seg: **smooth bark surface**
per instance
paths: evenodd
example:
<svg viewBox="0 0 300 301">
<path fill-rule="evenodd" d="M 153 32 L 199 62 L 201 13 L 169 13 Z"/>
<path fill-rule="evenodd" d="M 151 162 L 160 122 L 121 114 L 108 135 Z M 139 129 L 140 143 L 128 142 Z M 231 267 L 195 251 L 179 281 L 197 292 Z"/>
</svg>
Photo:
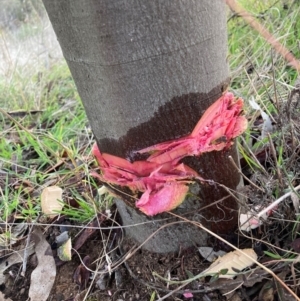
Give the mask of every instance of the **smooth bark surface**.
<svg viewBox="0 0 300 301">
<path fill-rule="evenodd" d="M 161 142 L 180 137 L 190 133 L 207 107 L 217 99 L 227 87 L 229 79 L 226 57 L 227 53 L 226 14 L 225 1 L 219 0 L 160 1 L 108 0 L 43 0 L 53 26 L 74 79 L 91 125 L 101 151 L 133 160 L 137 159 L 133 151 Z M 176 212 L 182 214 L 189 218 L 203 222 L 212 229 L 220 233 L 229 233 L 237 225 L 236 216 L 237 203 L 234 199 L 228 198 L 222 203 L 200 212 L 196 210 L 228 195 L 226 191 L 215 184 L 202 186 L 198 193 L 199 198 L 188 199 Z M 189 158 L 184 161 L 197 171 L 203 177 L 225 185 L 231 189 L 236 189 L 240 182 L 240 176 L 233 170 L 227 155 L 233 156 L 237 162 L 237 151 L 233 148 L 224 152 L 206 154 L 200 158 Z M 196 244 L 205 244 L 207 235 L 194 226 L 183 224 L 168 227 L 161 231 L 144 246 L 148 249 L 157 252 L 177 251 L 180 246 L 185 247 Z M 156 221 L 164 217 L 171 217 L 167 214 L 150 219 L 119 200 L 117 203 L 124 225 L 140 225 L 127 228 L 126 233 L 140 243 L 164 223 Z"/>
</svg>

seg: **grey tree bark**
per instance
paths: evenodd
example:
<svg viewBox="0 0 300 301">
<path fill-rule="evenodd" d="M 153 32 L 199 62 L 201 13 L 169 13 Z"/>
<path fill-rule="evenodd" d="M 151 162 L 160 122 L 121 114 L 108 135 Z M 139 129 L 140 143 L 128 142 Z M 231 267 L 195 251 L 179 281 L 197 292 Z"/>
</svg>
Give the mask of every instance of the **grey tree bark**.
<svg viewBox="0 0 300 301">
<path fill-rule="evenodd" d="M 226 15 L 225 0 L 153 0 L 149 1 L 125 0 L 43 0 L 45 6 L 74 79 L 100 150 L 104 152 L 134 160 L 133 151 L 161 142 L 180 137 L 190 133 L 206 109 L 218 98 L 227 87 L 229 82 L 229 73 L 226 60 L 227 48 Z M 189 198 L 175 212 L 193 220 L 200 221 L 219 234 L 230 233 L 237 224 L 237 205 L 235 199 L 229 198 L 218 204 L 200 211 L 205 206 L 228 195 L 225 190 L 216 185 L 195 185 L 199 198 Z M 235 147 L 227 151 L 206 154 L 198 158 L 190 158 L 184 161 L 206 178 L 225 185 L 231 189 L 236 189 L 240 182 L 240 176 L 233 170 L 228 158 L 229 154 L 237 161 L 237 153 Z M 165 228 L 157 233 L 144 247 L 150 251 L 159 252 L 176 251 L 180 247 L 206 243 L 207 234 L 190 224 L 182 223 Z M 160 221 L 164 218 L 171 218 L 167 213 L 153 218 L 148 218 L 119 199 L 117 205 L 124 224 L 128 227 L 125 233 L 140 243 L 162 225 L 170 221 Z"/>
</svg>

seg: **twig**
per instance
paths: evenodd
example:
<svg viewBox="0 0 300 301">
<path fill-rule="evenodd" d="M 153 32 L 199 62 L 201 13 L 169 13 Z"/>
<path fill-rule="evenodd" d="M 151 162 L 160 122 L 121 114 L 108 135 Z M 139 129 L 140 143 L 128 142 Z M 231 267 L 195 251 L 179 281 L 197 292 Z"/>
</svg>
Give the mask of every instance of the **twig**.
<svg viewBox="0 0 300 301">
<path fill-rule="evenodd" d="M 245 140 L 243 136 L 240 136 L 241 140 L 243 141 L 244 145 L 247 149 L 248 151 L 251 155 L 253 159 L 256 163 L 261 169 L 261 170 L 264 174 L 265 175 L 269 176 L 268 175 L 268 174 L 264 167 L 261 164 L 258 160 L 254 153 L 253 153 L 251 149 Z"/>
<path fill-rule="evenodd" d="M 298 301 L 300 301 L 300 299 L 275 273 L 271 270 L 262 264 L 255 260 L 250 256 L 238 248 L 210 230 L 202 225 L 201 223 L 197 222 L 191 221 L 185 218 L 171 212 L 169 212 L 170 214 L 194 225 L 197 226 L 209 234 L 215 237 L 226 244 L 231 247 L 238 252 L 249 259 L 254 263 L 267 272 L 277 281 Z M 300 185 L 295 188 L 295 190 L 300 189 Z M 288 195 L 292 194 L 290 192 Z"/>
<path fill-rule="evenodd" d="M 22 268 L 21 276 L 25 277 L 27 262 L 27 261 L 29 254 L 28 250 L 29 248 L 31 238 L 31 234 L 33 226 L 31 225 L 29 228 L 28 237 L 27 235 L 26 245 L 24 250 L 24 254 Z"/>
<path fill-rule="evenodd" d="M 164 296 L 158 299 L 157 300 L 157 301 L 161 301 L 164 300 L 175 293 L 176 292 L 177 292 L 186 286 L 187 283 L 184 283 L 184 284 L 176 288 L 175 289 Z"/>
<path fill-rule="evenodd" d="M 290 65 L 294 68 L 299 71 L 300 69 L 300 63 L 291 52 L 280 43 L 265 27 L 261 24 L 248 12 L 240 5 L 234 0 L 226 0 L 227 5 L 237 14 L 240 16 L 264 38 L 268 43 L 272 45 L 277 52 L 283 56 L 285 60 L 289 62 Z"/>
<path fill-rule="evenodd" d="M 241 176 L 253 186 L 257 189 L 264 193 L 265 191 L 254 183 L 248 178 L 244 175 L 240 169 L 236 164 L 233 159 L 232 156 L 228 156 L 228 157 L 232 164 Z"/>
<path fill-rule="evenodd" d="M 160 231 L 166 227 L 176 224 L 184 222 L 187 222 L 196 226 L 203 230 L 209 234 L 215 237 L 243 255 L 245 256 L 252 261 L 278 281 L 297 301 L 300 301 L 300 298 L 281 280 L 273 271 L 266 267 L 262 264 L 255 260 L 247 254 L 246 254 L 241 250 L 218 235 L 211 231 L 200 223 L 194 221 L 188 220 L 188 219 L 178 215 L 171 212 L 169 212 L 169 214 L 182 220 L 181 222 L 175 222 L 167 224 L 162 226 L 158 229 L 148 236 L 148 238 L 129 254 L 125 255 L 123 261 L 127 260 L 133 256 L 141 247 Z M 300 189 L 300 184 L 299 186 L 295 188 L 295 190 Z M 116 269 L 120 264 L 121 266 L 122 262 L 115 266 Z M 187 286 L 188 282 L 184 284 Z M 185 287 L 184 286 L 184 285 L 180 287 L 181 288 Z M 290 191 L 289 196 L 291 193 Z"/>
<path fill-rule="evenodd" d="M 259 218 L 263 216 L 263 215 L 274 208 L 280 203 L 288 197 L 295 191 L 299 190 L 300 189 L 300 185 L 299 185 L 296 187 L 291 189 L 291 191 L 285 194 L 271 204 L 256 215 L 258 219 Z"/>
</svg>

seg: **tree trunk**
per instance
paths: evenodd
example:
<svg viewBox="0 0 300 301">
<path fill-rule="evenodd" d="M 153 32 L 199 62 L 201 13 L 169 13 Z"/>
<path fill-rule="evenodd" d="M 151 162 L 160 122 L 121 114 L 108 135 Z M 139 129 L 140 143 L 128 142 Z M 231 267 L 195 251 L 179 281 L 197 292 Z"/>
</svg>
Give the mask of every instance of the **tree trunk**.
<svg viewBox="0 0 300 301">
<path fill-rule="evenodd" d="M 133 151 L 161 142 L 180 137 L 190 133 L 206 109 L 218 98 L 227 87 L 229 82 L 228 66 L 226 61 L 227 49 L 226 14 L 225 0 L 191 0 L 187 1 L 161 0 L 142 1 L 130 0 L 43 0 L 47 11 L 74 79 L 100 150 L 107 153 L 134 160 Z M 197 211 L 202 207 L 227 196 L 227 192 L 216 185 L 193 185 L 200 199 L 189 198 L 175 212 L 193 220 L 199 221 L 220 234 L 230 233 L 237 224 L 237 205 L 234 199 L 228 198 L 222 202 L 203 211 Z M 240 182 L 240 176 L 233 170 L 228 158 L 229 154 L 237 161 L 236 147 L 226 151 L 209 153 L 197 158 L 188 158 L 183 161 L 197 171 L 202 177 L 225 185 L 231 189 L 236 189 Z M 190 224 L 182 223 L 165 228 L 154 236 L 144 247 L 155 252 L 165 252 L 176 251 L 180 247 L 206 243 L 207 234 Z M 164 218 L 171 218 L 167 213 L 151 219 L 125 204 L 122 200 L 118 200 L 117 205 L 124 225 L 139 224 L 135 227 L 128 227 L 125 233 L 140 243 L 162 225 L 170 221 L 158 221 Z"/>
</svg>

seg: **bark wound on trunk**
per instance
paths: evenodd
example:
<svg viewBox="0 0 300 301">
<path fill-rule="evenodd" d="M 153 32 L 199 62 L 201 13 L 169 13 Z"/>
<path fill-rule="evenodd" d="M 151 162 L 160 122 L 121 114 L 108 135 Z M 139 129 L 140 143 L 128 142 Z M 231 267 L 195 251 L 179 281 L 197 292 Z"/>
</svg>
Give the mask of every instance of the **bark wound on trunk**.
<svg viewBox="0 0 300 301">
<path fill-rule="evenodd" d="M 193 129 L 209 105 L 219 98 L 226 89 L 230 80 L 228 79 L 208 93 L 192 93 L 174 97 L 168 102 L 161 106 L 149 121 L 129 130 L 126 135 L 117 140 L 113 139 L 101 139 L 99 143 L 102 152 L 106 152 L 115 155 L 126 158 L 131 161 L 144 159 L 147 157 L 134 154 L 132 150 L 138 150 L 151 145 L 188 135 Z M 183 162 L 195 170 L 205 179 L 212 180 L 212 184 L 202 184 L 199 194 L 201 200 L 201 207 L 206 206 L 228 195 L 228 192 L 223 188 L 218 186 L 217 183 L 225 184 L 228 188 L 235 189 L 240 181 L 240 177 L 238 173 L 233 174 L 229 171 L 233 168 L 227 156 L 231 155 L 237 163 L 238 161 L 235 146 L 226 151 L 206 153 L 199 157 L 184 158 Z M 220 234 L 225 234 L 236 227 L 236 221 L 238 205 L 236 201 L 232 196 L 220 203 L 200 212 L 206 219 L 212 221 L 205 224 L 211 229 Z M 217 165 L 218 169 L 210 168 Z"/>
<path fill-rule="evenodd" d="M 205 111 L 214 101 L 218 99 L 227 88 L 230 80 L 228 79 L 208 93 L 190 93 L 174 97 L 163 105 L 159 107 L 152 118 L 136 127 L 129 130 L 126 135 L 117 140 L 117 139 L 104 138 L 97 141 L 99 146 L 101 146 L 101 151 L 132 160 L 137 160 L 138 158 L 132 154 L 133 152 L 146 147 L 162 142 L 178 138 L 189 134 L 193 129 Z"/>
<path fill-rule="evenodd" d="M 133 0 L 88 0 L 84 1 L 64 0 L 43 0 L 84 105 L 87 115 L 101 151 L 132 160 L 140 159 L 132 155 L 134 151 L 161 142 L 187 135 L 191 132 L 204 112 L 221 94 L 228 85 L 228 75 L 226 33 L 226 7 L 224 1 L 195 0 L 185 1 L 165 1 L 155 0 L 142 2 Z M 218 186 L 212 187 L 207 184 L 201 186 L 200 192 L 195 190 L 202 200 L 188 197 L 175 212 L 195 221 L 203 222 L 207 219 L 220 222 L 207 223 L 219 233 L 228 232 L 238 223 L 231 218 L 236 214 L 231 210 L 237 208 L 235 200 L 227 199 L 223 202 L 228 209 L 223 209 L 221 205 L 215 206 L 202 212 L 200 208 L 228 194 Z M 150 251 L 163 253 L 175 251 L 182 247 L 206 243 L 207 233 L 190 224 L 183 223 L 167 227 L 157 233 L 144 247 Z M 237 161 L 235 147 L 226 152 L 210 153 L 197 158 L 187 158 L 183 161 L 197 171 L 202 177 L 222 183 L 235 190 L 241 177 L 233 170 L 226 155 L 231 154 Z M 149 218 L 134 208 L 128 206 L 120 199 L 117 205 L 128 235 L 141 244 L 150 235 L 171 220 L 160 221 L 163 218 L 171 218 L 168 213 Z M 218 165 L 217 171 L 211 171 Z"/>
</svg>

